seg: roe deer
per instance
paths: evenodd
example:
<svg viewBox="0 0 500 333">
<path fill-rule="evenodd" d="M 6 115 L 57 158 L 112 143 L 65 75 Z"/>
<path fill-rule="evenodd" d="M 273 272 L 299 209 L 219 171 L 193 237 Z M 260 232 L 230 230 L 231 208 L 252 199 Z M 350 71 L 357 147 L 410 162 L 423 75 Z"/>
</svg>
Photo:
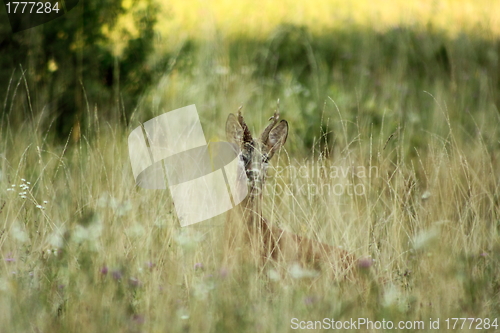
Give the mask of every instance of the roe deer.
<svg viewBox="0 0 500 333">
<path fill-rule="evenodd" d="M 279 121 L 279 103 L 278 108 L 270 119 L 270 123 L 264 130 L 259 138 L 253 138 L 250 131 L 243 118 L 240 106 L 237 115 L 229 114 L 226 124 L 226 133 L 228 141 L 238 145 L 240 149 L 239 160 L 239 168 L 244 168 L 238 181 L 243 186 L 248 186 L 248 194 L 241 204 L 241 215 L 226 223 L 226 237 L 229 241 L 229 256 L 233 255 L 239 246 L 240 255 L 246 256 L 257 261 L 263 260 L 264 265 L 271 261 L 275 263 L 297 263 L 302 266 L 308 266 L 332 271 L 336 276 L 344 276 L 351 271 L 351 267 L 355 261 L 354 256 L 340 248 L 328 245 L 284 231 L 266 220 L 262 215 L 262 195 L 269 161 L 278 150 L 285 144 L 288 134 L 288 124 L 286 120 Z M 250 253 L 243 251 L 242 244 L 250 245 Z"/>
</svg>

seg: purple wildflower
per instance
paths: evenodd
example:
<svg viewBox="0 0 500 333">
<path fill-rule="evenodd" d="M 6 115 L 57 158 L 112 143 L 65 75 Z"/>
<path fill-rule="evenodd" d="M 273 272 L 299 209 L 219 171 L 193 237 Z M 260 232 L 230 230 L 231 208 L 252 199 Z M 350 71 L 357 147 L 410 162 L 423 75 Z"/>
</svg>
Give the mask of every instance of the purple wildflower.
<svg viewBox="0 0 500 333">
<path fill-rule="evenodd" d="M 224 278 L 222 279 L 226 278 L 229 272 L 228 271 L 226 268 L 221 268 L 219 272 L 221 278 Z"/>
<path fill-rule="evenodd" d="M 304 304 L 307 305 L 311 305 L 316 302 L 316 297 L 312 296 L 308 296 L 304 298 Z"/>
<path fill-rule="evenodd" d="M 116 270 L 112 272 L 112 277 L 116 280 L 121 280 L 122 276 L 122 274 L 120 270 Z"/>
<path fill-rule="evenodd" d="M 358 267 L 362 269 L 367 269 L 371 267 L 373 263 L 373 259 L 371 258 L 361 258 L 358 262 Z"/>
<path fill-rule="evenodd" d="M 144 316 L 138 314 L 134 314 L 132 317 L 132 319 L 135 323 L 139 324 L 143 324 L 145 320 Z"/>
</svg>

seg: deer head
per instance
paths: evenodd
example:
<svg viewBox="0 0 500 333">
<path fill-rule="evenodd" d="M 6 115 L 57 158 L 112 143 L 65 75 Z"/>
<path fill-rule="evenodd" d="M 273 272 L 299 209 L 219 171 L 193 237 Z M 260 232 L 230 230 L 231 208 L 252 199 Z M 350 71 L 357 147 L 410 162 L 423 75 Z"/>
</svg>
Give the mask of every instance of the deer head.
<svg viewBox="0 0 500 333">
<path fill-rule="evenodd" d="M 281 120 L 278 124 L 279 114 L 279 105 L 273 116 L 269 119 L 270 123 L 258 138 L 253 138 L 251 133 L 241 113 L 241 106 L 238 110 L 237 115 L 229 114 L 226 124 L 226 133 L 228 141 L 237 144 L 240 149 L 240 167 L 245 170 L 250 197 L 261 194 L 266 175 L 268 164 L 275 153 L 285 144 L 288 133 L 288 124 L 286 120 Z"/>
</svg>

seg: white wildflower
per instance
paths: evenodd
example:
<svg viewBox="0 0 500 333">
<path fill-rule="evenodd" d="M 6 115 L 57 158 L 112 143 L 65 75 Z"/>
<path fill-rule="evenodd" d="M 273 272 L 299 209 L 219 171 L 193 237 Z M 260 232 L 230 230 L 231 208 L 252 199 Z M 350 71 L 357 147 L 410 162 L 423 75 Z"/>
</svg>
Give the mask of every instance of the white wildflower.
<svg viewBox="0 0 500 333">
<path fill-rule="evenodd" d="M 23 243 L 29 240 L 29 236 L 28 235 L 22 226 L 18 223 L 14 223 L 10 230 L 12 235 L 14 238 L 15 239 L 21 243 Z"/>
<path fill-rule="evenodd" d="M 301 267 L 298 263 L 294 263 L 289 269 L 288 271 L 291 276 L 296 279 L 309 278 L 313 278 L 318 276 L 319 274 L 317 271 L 313 270 L 306 269 Z"/>
<path fill-rule="evenodd" d="M 416 250 L 423 248 L 427 246 L 434 240 L 439 237 L 439 229 L 435 227 L 431 227 L 433 228 L 419 232 L 413 239 L 413 248 Z"/>
<path fill-rule="evenodd" d="M 64 243 L 63 236 L 64 233 L 61 229 L 60 231 L 56 231 L 52 233 L 48 236 L 48 243 L 55 248 L 62 248 Z"/>
<path fill-rule="evenodd" d="M 281 277 L 280 276 L 278 272 L 274 269 L 270 269 L 267 274 L 269 278 L 273 281 L 279 281 Z"/>
<path fill-rule="evenodd" d="M 422 194 L 421 198 L 422 200 L 426 200 L 431 196 L 431 192 L 430 191 L 426 191 Z"/>
</svg>

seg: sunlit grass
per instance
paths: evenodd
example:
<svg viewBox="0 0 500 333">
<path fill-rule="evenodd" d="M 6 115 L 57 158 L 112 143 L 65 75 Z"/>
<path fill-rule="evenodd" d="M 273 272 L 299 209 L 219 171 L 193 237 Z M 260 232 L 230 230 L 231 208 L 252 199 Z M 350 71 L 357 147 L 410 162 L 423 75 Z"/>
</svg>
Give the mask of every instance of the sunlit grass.
<svg viewBox="0 0 500 333">
<path fill-rule="evenodd" d="M 322 0 L 312 2 L 287 0 L 281 1 L 240 1 L 236 4 L 232 1 L 214 1 L 208 2 L 190 1 L 162 2 L 163 14 L 158 23 L 157 28 L 161 33 L 164 41 L 163 47 L 172 47 L 164 42 L 174 43 L 188 38 L 201 39 L 212 38 L 217 31 L 228 37 L 246 36 L 251 37 L 266 37 L 278 24 L 287 23 L 306 26 L 316 35 L 327 29 L 337 29 L 352 25 L 383 31 L 396 26 L 430 26 L 437 30 L 443 30 L 453 35 L 463 31 L 480 31 L 487 35 L 492 34 L 496 36 L 500 33 L 500 2 L 493 0 L 474 1 L 470 0 L 407 1 L 402 0 L 388 1 L 374 1 L 364 0 L 356 1 Z"/>
</svg>

